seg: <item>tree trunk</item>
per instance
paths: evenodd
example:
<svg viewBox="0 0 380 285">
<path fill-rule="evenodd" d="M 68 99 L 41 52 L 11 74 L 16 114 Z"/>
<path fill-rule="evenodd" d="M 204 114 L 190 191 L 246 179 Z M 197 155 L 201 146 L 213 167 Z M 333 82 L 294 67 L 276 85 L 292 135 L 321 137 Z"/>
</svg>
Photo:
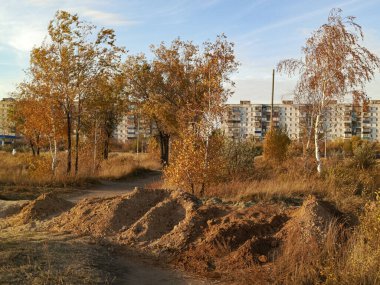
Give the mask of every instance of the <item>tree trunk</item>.
<svg viewBox="0 0 380 285">
<path fill-rule="evenodd" d="M 55 176 L 55 171 L 57 163 L 57 142 L 55 138 L 53 139 L 54 141 L 54 147 L 52 147 L 52 145 L 50 137 L 49 138 L 49 148 L 52 160 L 51 167 L 51 171 L 52 169 L 53 176 Z"/>
<path fill-rule="evenodd" d="M 75 175 L 79 174 L 78 173 L 79 165 L 79 133 L 81 121 L 80 119 L 80 115 L 78 113 L 77 121 L 76 134 L 75 151 Z"/>
<path fill-rule="evenodd" d="M 322 170 L 322 165 L 319 148 L 318 141 L 318 130 L 320 118 L 321 115 L 319 113 L 316 117 L 315 124 L 314 134 L 315 148 L 315 156 L 317 164 L 317 170 L 320 175 Z"/>
<path fill-rule="evenodd" d="M 70 174 L 71 170 L 71 154 L 72 150 L 71 133 L 71 129 L 72 125 L 71 118 L 71 113 L 69 112 L 67 112 L 67 149 L 67 174 Z"/>
<path fill-rule="evenodd" d="M 36 153 L 38 157 L 40 154 L 40 145 L 39 147 L 40 143 L 40 135 L 38 135 L 37 138 Z"/>
<path fill-rule="evenodd" d="M 57 164 L 57 142 L 55 138 L 54 139 L 54 148 L 52 160 L 52 169 L 54 176 L 55 174 L 55 172 Z"/>
<path fill-rule="evenodd" d="M 164 166 L 168 166 L 169 164 L 169 147 L 170 135 L 167 134 L 163 132 L 159 132 L 160 141 L 161 157 L 161 161 Z"/>
<path fill-rule="evenodd" d="M 37 155 L 36 154 L 33 142 L 32 141 L 31 139 L 30 141 L 30 145 L 32 152 L 33 156 Z"/>
<path fill-rule="evenodd" d="M 93 159 L 93 172 L 94 174 L 96 170 L 96 166 L 97 150 L 97 120 L 95 119 L 94 136 L 94 142 Z"/>
<path fill-rule="evenodd" d="M 103 156 L 104 159 L 107 160 L 109 156 L 109 143 L 111 135 L 107 132 L 106 133 L 106 139 L 104 141 Z"/>
<path fill-rule="evenodd" d="M 310 148 L 310 144 L 312 139 L 313 125 L 313 115 L 310 120 L 311 120 L 309 125 L 308 121 L 306 124 L 307 124 L 306 128 L 307 132 L 307 139 L 306 148 L 306 152 L 307 154 Z"/>
</svg>

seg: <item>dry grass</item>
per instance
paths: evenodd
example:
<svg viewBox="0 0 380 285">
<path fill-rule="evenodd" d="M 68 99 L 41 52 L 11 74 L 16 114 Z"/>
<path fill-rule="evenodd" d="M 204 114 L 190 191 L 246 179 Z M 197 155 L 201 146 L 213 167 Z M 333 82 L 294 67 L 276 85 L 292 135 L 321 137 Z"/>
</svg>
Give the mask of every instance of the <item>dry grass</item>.
<svg viewBox="0 0 380 285">
<path fill-rule="evenodd" d="M 97 174 L 97 178 L 106 179 L 120 179 L 143 172 L 145 170 L 158 170 L 162 167 L 158 160 L 152 159 L 150 155 L 145 153 L 137 154 L 139 155 L 128 153 L 112 153 L 107 161 L 103 161 Z"/>
<path fill-rule="evenodd" d="M 333 202 L 342 212 L 359 214 L 367 201 L 375 197 L 375 193 L 380 187 L 380 165 L 376 166 L 370 169 L 364 170 L 354 168 L 349 160 L 329 160 L 324 162 L 325 171 L 321 176 L 317 175 L 315 169 L 315 165 L 312 159 L 305 159 L 301 158 L 288 160 L 280 165 L 273 165 L 260 158 L 255 161 L 255 174 L 246 180 L 237 180 L 233 178 L 223 183 L 209 187 L 206 192 L 206 196 L 211 197 L 218 197 L 233 201 L 271 201 L 275 202 L 280 201 L 297 205 L 301 203 L 304 198 L 311 194 L 323 199 Z"/>
<path fill-rule="evenodd" d="M 5 235 L 4 231 L 0 236 L 0 284 L 111 284 L 115 280 L 115 276 L 112 272 L 109 262 L 112 258 L 105 248 L 94 244 L 89 244 L 89 241 L 82 239 L 73 239 L 68 236 L 55 236 L 50 233 L 35 232 L 31 233 L 22 232 Z"/>
<path fill-rule="evenodd" d="M 318 180 L 313 181 L 311 184 L 309 180 L 288 181 L 278 178 L 280 179 L 246 181 L 248 182 L 240 181 L 235 181 L 211 187 L 207 192 L 207 196 L 219 196 L 234 201 L 259 201 L 282 200 L 287 198 L 291 199 L 295 198 L 304 197 L 310 194 L 316 194 L 323 193 L 323 183 Z"/>
<path fill-rule="evenodd" d="M 338 223 L 331 224 L 324 244 L 319 247 L 315 245 L 296 242 L 297 236 L 289 240 L 293 241 L 284 246 L 284 251 L 275 264 L 276 272 L 276 284 L 352 284 L 365 285 L 380 284 L 380 201 L 367 203 L 365 212 L 360 216 L 360 225 L 355 228 L 344 228 Z"/>
<path fill-rule="evenodd" d="M 86 160 L 86 156 L 80 159 L 80 172 L 76 175 L 66 175 L 65 170 L 65 153 L 60 153 L 58 165 L 55 176 L 52 173 L 50 167 L 51 160 L 47 153 L 42 153 L 39 157 L 34 157 L 28 153 L 19 153 L 14 156 L 7 152 L 0 152 L 0 159 L 2 166 L 0 169 L 0 199 L 10 199 L 14 200 L 35 198 L 41 194 L 51 191 L 67 192 L 67 188 L 87 186 L 101 179 L 123 179 L 132 176 L 141 175 L 152 170 L 160 169 L 161 166 L 158 160 L 152 158 L 146 154 L 139 154 L 139 155 L 127 153 L 111 153 L 109 159 L 101 162 L 94 171 L 92 160 Z"/>
<path fill-rule="evenodd" d="M 260 158 L 255 161 L 255 175 L 249 180 L 243 181 L 233 180 L 226 183 L 210 187 L 207 192 L 208 197 L 218 197 L 234 201 L 261 201 L 280 202 L 289 205 L 299 205 L 309 194 L 313 194 L 324 200 L 331 202 L 343 213 L 343 220 L 332 223 L 329 228 L 325 242 L 319 245 L 312 242 L 302 242 L 295 232 L 295 236 L 289 238 L 275 258 L 272 284 L 380 284 L 380 203 L 379 198 L 375 198 L 380 188 L 380 163 L 366 170 L 355 168 L 350 159 L 324 161 L 324 173 L 320 176 L 315 174 L 313 163 L 298 159 L 289 160 L 280 165 L 270 165 Z M 251 282 L 258 282 L 258 279 L 248 279 Z"/>
<path fill-rule="evenodd" d="M 360 216 L 360 225 L 354 230 L 346 243 L 337 252 L 337 254 L 330 259 L 327 267 L 328 271 L 326 283 L 329 284 L 357 284 L 361 285 L 372 284 L 380 284 L 380 201 L 378 198 L 377 201 L 368 203 L 366 206 L 365 212 Z"/>
</svg>

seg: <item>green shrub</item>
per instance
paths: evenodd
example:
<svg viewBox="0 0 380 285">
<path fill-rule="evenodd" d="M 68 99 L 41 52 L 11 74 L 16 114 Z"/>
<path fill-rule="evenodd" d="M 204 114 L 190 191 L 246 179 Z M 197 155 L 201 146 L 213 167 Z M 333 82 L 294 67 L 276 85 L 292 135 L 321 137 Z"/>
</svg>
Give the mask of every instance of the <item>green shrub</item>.
<svg viewBox="0 0 380 285">
<path fill-rule="evenodd" d="M 225 144 L 224 151 L 224 158 L 226 162 L 226 172 L 229 178 L 245 178 L 253 174 L 254 168 L 254 158 L 260 154 L 260 150 L 254 141 L 250 139 L 239 141 L 226 140 Z"/>
<path fill-rule="evenodd" d="M 376 161 L 375 160 L 376 156 L 376 152 L 374 144 L 366 141 L 359 144 L 353 149 L 353 162 L 355 166 L 356 167 L 360 169 L 367 169 L 375 165 Z"/>
<path fill-rule="evenodd" d="M 277 129 L 273 128 L 267 132 L 265 138 L 263 147 L 264 153 L 264 158 L 270 161 L 279 163 L 283 162 L 286 158 L 287 151 L 291 141 L 286 132 L 282 128 Z"/>
</svg>

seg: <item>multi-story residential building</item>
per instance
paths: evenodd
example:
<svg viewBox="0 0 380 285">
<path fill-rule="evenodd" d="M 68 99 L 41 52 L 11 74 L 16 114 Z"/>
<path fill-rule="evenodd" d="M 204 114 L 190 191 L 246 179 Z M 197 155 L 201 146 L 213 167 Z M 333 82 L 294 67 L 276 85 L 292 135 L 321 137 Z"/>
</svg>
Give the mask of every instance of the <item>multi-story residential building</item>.
<svg viewBox="0 0 380 285">
<path fill-rule="evenodd" d="M 366 107 L 343 103 L 333 103 L 326 111 L 322 125 L 322 130 L 326 135 L 326 139 L 330 140 L 338 138 L 349 138 L 355 136 L 374 141 L 380 141 L 380 100 L 371 100 Z M 249 101 L 241 101 L 240 104 L 228 104 L 227 109 L 222 120 L 222 129 L 227 136 L 234 139 L 243 139 L 249 137 L 253 137 L 260 140 L 263 139 L 270 126 L 271 118 L 271 105 L 267 104 L 254 104 Z M 299 139 L 311 124 L 309 106 L 295 104 L 291 101 L 283 101 L 282 104 L 274 104 L 273 117 L 273 123 L 274 127 L 280 127 L 286 130 L 291 139 Z"/>
<path fill-rule="evenodd" d="M 153 124 L 147 120 L 136 114 L 129 114 L 124 116 L 114 133 L 114 138 L 120 142 L 124 143 L 132 139 L 136 139 L 137 137 L 142 138 L 146 138 L 152 136 L 153 132 L 154 132 L 155 128 Z"/>
<path fill-rule="evenodd" d="M 15 130 L 14 125 L 11 121 L 9 115 L 10 112 L 14 105 L 14 99 L 12 98 L 3 98 L 0 102 L 0 145 L 4 145 L 4 143 L 9 142 L 14 139 L 15 139 Z"/>
<path fill-rule="evenodd" d="M 249 101 L 241 101 L 240 104 L 228 104 L 227 109 L 222 120 L 222 124 L 221 127 L 227 136 L 234 139 L 243 139 L 249 137 L 253 137 L 258 139 L 262 139 L 270 128 L 272 111 L 271 109 L 271 105 L 265 104 L 253 104 Z M 300 134 L 299 129 L 299 108 L 292 103 L 292 101 L 284 101 L 284 104 L 274 104 L 273 111 L 273 125 L 276 127 L 281 127 L 288 130 L 289 135 L 293 138 L 298 138 Z"/>
</svg>

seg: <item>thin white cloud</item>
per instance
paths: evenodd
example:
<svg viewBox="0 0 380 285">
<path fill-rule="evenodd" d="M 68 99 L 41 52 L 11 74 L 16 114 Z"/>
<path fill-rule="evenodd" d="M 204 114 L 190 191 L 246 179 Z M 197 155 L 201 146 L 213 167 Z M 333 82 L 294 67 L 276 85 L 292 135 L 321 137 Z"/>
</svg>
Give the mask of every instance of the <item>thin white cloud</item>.
<svg viewBox="0 0 380 285">
<path fill-rule="evenodd" d="M 8 42 L 8 44 L 15 49 L 20 50 L 18 51 L 28 52 L 36 45 L 42 42 L 46 33 L 46 32 L 41 30 L 30 28 L 25 26 L 18 29 L 14 29 L 17 34 L 13 34 L 9 37 Z"/>
<path fill-rule="evenodd" d="M 80 14 L 99 24 L 105 25 L 116 26 L 129 26 L 138 24 L 140 22 L 129 20 L 116 13 L 111 13 L 103 12 L 95 10 L 87 10 L 87 9 L 80 13 Z"/>
<path fill-rule="evenodd" d="M 300 15 L 280 20 L 269 25 L 267 25 L 254 29 L 248 33 L 242 36 L 242 38 L 248 38 L 260 33 L 266 32 L 275 29 L 281 28 L 288 25 L 301 22 L 306 20 L 323 14 L 327 14 L 332 8 L 343 8 L 354 4 L 359 3 L 359 5 L 365 5 L 369 4 L 364 2 L 364 3 L 360 0 L 351 0 L 349 1 L 341 2 L 337 3 L 333 3 L 328 6 L 322 8 L 308 13 L 304 13 Z M 374 1 L 369 1 L 372 2 Z"/>
</svg>

